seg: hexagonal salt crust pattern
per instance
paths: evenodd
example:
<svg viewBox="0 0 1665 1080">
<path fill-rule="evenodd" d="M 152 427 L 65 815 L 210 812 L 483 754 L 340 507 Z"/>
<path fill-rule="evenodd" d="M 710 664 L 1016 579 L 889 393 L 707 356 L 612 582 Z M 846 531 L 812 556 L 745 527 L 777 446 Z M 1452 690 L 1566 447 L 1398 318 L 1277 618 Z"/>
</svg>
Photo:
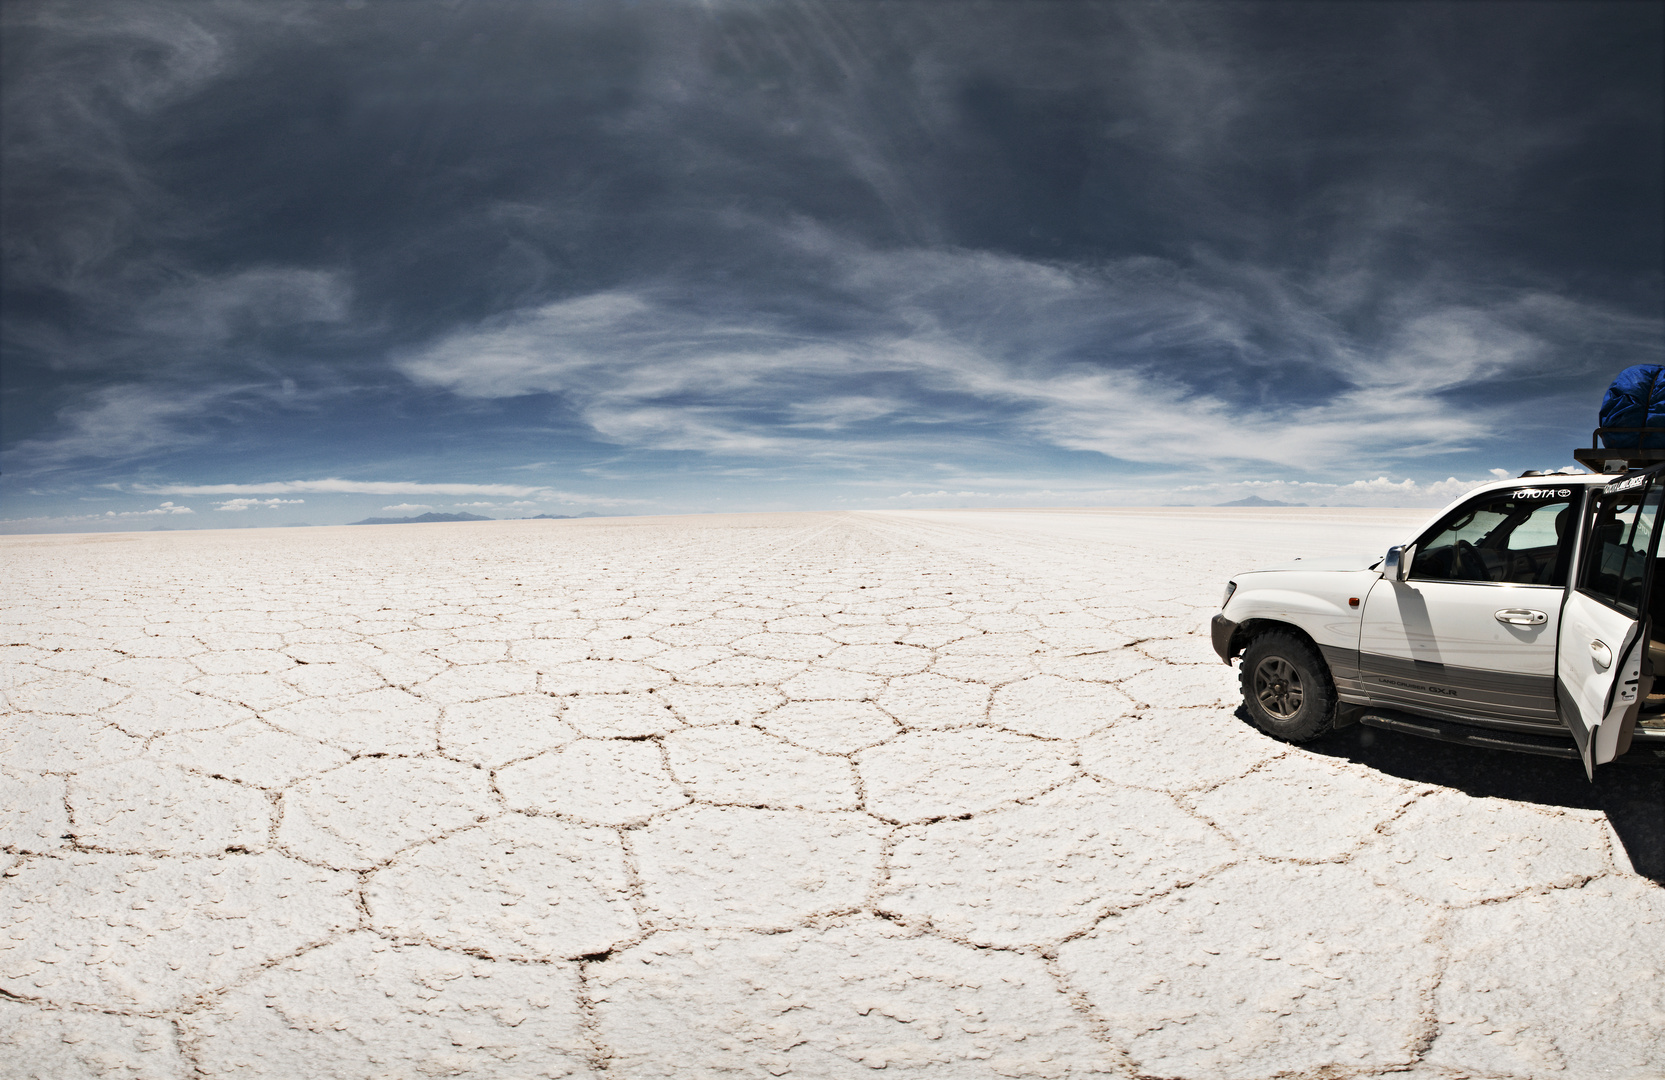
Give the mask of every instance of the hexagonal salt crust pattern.
<svg viewBox="0 0 1665 1080">
<path fill-rule="evenodd" d="M 8 569 L 0 590 L 0 1073 L 25 1077 L 622 1077 L 1312 1077 L 1654 1078 L 1665 1072 L 1665 891 L 1631 871 L 1600 814 L 1465 795 L 1275 743 L 1234 718 L 1235 676 L 1209 650 L 1205 624 L 1230 573 L 1347 538 L 1372 549 L 1421 517 L 1380 513 L 1378 531 L 1299 516 L 1123 513 L 767 515 L 0 539 Z"/>
</svg>

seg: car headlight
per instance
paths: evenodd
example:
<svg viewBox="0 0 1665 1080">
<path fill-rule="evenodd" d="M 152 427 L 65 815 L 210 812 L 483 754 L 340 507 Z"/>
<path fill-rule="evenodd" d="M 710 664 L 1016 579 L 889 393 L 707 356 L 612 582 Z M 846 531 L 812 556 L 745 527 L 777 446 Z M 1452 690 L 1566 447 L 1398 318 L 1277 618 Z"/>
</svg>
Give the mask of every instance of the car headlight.
<svg viewBox="0 0 1665 1080">
<path fill-rule="evenodd" d="M 1222 611 L 1230 600 L 1237 588 L 1237 583 L 1230 580 L 1225 588 L 1221 604 Z"/>
</svg>

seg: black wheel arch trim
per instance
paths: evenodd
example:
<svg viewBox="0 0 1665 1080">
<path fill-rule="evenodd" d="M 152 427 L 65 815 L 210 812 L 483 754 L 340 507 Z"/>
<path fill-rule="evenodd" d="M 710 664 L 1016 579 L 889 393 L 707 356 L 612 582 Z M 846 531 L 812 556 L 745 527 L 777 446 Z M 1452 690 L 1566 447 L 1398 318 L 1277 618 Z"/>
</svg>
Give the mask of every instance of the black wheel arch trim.
<svg viewBox="0 0 1665 1080">
<path fill-rule="evenodd" d="M 1214 616 L 1211 625 L 1213 643 L 1216 651 L 1227 664 L 1238 657 L 1254 638 L 1270 632 L 1288 632 L 1299 638 L 1314 649 L 1328 663 L 1329 658 L 1326 647 L 1319 645 L 1306 630 L 1294 624 L 1273 619 L 1251 618 L 1240 623 L 1227 619 L 1222 613 Z"/>
<path fill-rule="evenodd" d="M 1223 613 L 1216 613 L 1211 620 L 1211 636 L 1213 648 L 1228 666 L 1237 653 L 1241 651 L 1242 643 L 1236 637 L 1240 624 L 1225 617 Z"/>
</svg>

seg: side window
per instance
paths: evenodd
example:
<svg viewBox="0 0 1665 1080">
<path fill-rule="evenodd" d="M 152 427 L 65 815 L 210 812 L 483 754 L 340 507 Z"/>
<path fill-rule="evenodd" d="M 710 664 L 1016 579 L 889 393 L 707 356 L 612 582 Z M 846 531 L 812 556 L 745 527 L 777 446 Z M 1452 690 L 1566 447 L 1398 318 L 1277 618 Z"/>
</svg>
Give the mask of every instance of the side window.
<svg viewBox="0 0 1665 1080">
<path fill-rule="evenodd" d="M 1493 492 L 1460 506 L 1419 540 L 1409 575 L 1410 579 L 1548 585 L 1564 585 L 1575 524 L 1574 492 L 1568 489 L 1526 488 L 1508 492 Z"/>
<path fill-rule="evenodd" d="M 1616 493 L 1604 493 L 1599 497 L 1587 547 L 1578 579 L 1579 590 L 1625 613 L 1637 615 L 1643 591 L 1650 543 L 1659 512 L 1662 490 L 1658 483 Z"/>
</svg>

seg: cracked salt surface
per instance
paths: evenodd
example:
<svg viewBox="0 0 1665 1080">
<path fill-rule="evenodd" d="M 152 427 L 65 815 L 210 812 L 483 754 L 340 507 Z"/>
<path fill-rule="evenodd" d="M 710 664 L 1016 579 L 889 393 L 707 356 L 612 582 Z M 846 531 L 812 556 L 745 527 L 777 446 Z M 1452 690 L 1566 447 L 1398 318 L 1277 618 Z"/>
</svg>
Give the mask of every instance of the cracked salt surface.
<svg viewBox="0 0 1665 1080">
<path fill-rule="evenodd" d="M 1296 510 L 768 515 L 137 535 L 96 547 L 65 538 L 8 540 L 0 647 L 0 1075 L 23 1077 L 849 1077 L 888 1074 L 946 1077 L 1650 1077 L 1665 1075 L 1665 889 L 1632 871 L 1621 820 L 1584 806 L 1507 798 L 1269 740 L 1235 718 L 1235 672 L 1214 661 L 1204 624 L 1231 572 L 1294 555 L 1381 548 L 1421 514 Z M 1476 752 L 1417 743 L 1420 760 L 1472 762 Z"/>
</svg>

